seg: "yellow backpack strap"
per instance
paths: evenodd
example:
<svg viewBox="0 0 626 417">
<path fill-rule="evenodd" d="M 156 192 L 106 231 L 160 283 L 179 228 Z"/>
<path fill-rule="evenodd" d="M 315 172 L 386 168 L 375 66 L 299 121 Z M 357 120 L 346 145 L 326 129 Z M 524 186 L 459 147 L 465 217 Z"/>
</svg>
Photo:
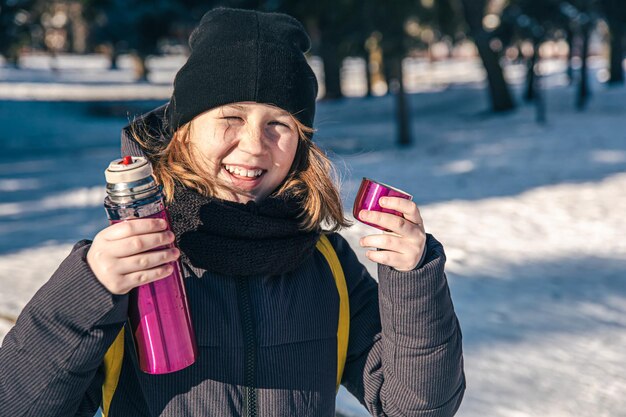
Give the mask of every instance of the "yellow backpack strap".
<svg viewBox="0 0 626 417">
<path fill-rule="evenodd" d="M 117 337 L 107 351 L 104 358 L 104 369 L 105 377 L 102 389 L 102 413 L 103 417 L 107 417 L 110 409 L 110 406 L 113 396 L 118 384 L 121 371 L 124 352 L 124 328 L 122 328 Z"/>
<path fill-rule="evenodd" d="M 337 367 L 336 390 L 338 390 L 340 385 L 347 356 L 350 323 L 349 300 L 347 286 L 344 273 L 341 264 L 333 247 L 326 235 L 322 235 L 319 241 L 317 242 L 316 247 L 322 254 L 328 263 L 332 272 L 339 296 L 340 300 L 339 309 L 339 315 L 337 333 Z"/>
</svg>

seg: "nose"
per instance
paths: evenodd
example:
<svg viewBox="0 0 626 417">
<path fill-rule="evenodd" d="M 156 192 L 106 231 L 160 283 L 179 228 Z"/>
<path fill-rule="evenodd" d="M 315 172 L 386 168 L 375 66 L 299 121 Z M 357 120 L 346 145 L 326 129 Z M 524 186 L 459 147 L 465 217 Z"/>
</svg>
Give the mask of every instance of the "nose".
<svg viewBox="0 0 626 417">
<path fill-rule="evenodd" d="M 263 153 L 265 149 L 265 145 L 264 141 L 263 132 L 260 127 L 248 125 L 240 134 L 239 141 L 238 145 L 239 149 L 247 153 L 255 155 Z"/>
</svg>

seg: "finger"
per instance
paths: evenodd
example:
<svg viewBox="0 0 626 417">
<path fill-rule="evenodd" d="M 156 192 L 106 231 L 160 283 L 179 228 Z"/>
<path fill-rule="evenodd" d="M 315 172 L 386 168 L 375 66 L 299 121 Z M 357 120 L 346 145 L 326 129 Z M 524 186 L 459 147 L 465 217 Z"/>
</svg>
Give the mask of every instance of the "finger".
<svg viewBox="0 0 626 417">
<path fill-rule="evenodd" d="M 383 197 L 379 199 L 379 205 L 384 208 L 394 210 L 402 213 L 404 218 L 416 224 L 424 224 L 418 207 L 416 203 L 411 200 L 401 198 L 397 197 Z"/>
<path fill-rule="evenodd" d="M 124 288 L 123 292 L 126 293 L 136 287 L 165 278 L 171 274 L 172 274 L 174 268 L 172 264 L 167 264 L 156 267 L 128 274 L 124 276 Z"/>
<path fill-rule="evenodd" d="M 413 230 L 412 230 L 416 225 L 403 217 L 394 214 L 381 212 L 377 211 L 363 210 L 359 214 L 359 218 L 369 223 L 375 224 L 385 229 L 403 236 L 407 236 L 412 234 Z"/>
<path fill-rule="evenodd" d="M 360 245 L 363 247 L 368 247 L 392 251 L 400 253 L 404 253 L 408 248 L 405 240 L 398 236 L 391 234 L 378 234 L 366 236 L 360 239 Z"/>
<path fill-rule="evenodd" d="M 116 269 L 117 273 L 124 275 L 149 269 L 177 260 L 180 253 L 177 248 L 169 248 L 169 249 L 147 252 L 119 259 L 116 264 Z"/>
<path fill-rule="evenodd" d="M 422 256 L 424 250 L 425 237 L 416 239 L 409 239 L 391 234 L 387 233 L 380 235 L 372 235 L 364 237 L 360 241 L 361 246 L 366 247 L 373 247 L 379 249 L 376 253 L 383 251 L 391 252 L 401 255 L 401 257 L 390 261 L 393 263 L 385 263 L 399 270 L 412 270 L 419 262 Z"/>
<path fill-rule="evenodd" d="M 118 258 L 123 258 L 159 248 L 164 248 L 171 244 L 175 241 L 175 236 L 173 232 L 169 231 L 163 231 L 161 232 L 136 235 L 105 244 L 108 255 Z"/>
<path fill-rule="evenodd" d="M 380 251 L 367 251 L 366 256 L 371 260 L 377 263 L 389 266 L 401 271 L 407 271 L 413 269 L 415 265 L 412 260 L 406 255 L 391 251 L 382 250 Z"/>
<path fill-rule="evenodd" d="M 122 239 L 136 235 L 159 232 L 167 229 L 167 222 L 162 219 L 150 219 L 145 218 L 141 219 L 134 219 L 125 221 L 109 226 L 101 232 L 101 237 L 110 241 Z"/>
</svg>

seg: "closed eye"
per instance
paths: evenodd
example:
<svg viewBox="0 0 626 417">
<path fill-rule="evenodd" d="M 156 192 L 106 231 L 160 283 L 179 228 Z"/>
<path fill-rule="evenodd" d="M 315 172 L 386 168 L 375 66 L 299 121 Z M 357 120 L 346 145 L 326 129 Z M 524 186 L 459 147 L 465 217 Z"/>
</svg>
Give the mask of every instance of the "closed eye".
<svg viewBox="0 0 626 417">
<path fill-rule="evenodd" d="M 238 127 L 243 126 L 245 122 L 243 118 L 239 116 L 223 116 L 219 118 L 222 122 L 223 124 L 228 126 L 229 127 Z"/>
<path fill-rule="evenodd" d="M 283 122 L 277 121 L 272 121 L 268 123 L 270 124 L 268 125 L 283 126 L 288 128 L 291 129 L 291 126 L 288 124 Z"/>
</svg>

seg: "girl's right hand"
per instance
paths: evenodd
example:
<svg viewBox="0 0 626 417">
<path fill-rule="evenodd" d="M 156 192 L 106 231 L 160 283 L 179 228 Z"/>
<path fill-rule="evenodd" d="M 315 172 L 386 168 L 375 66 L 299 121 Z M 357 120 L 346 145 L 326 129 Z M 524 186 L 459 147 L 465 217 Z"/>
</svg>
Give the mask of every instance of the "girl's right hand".
<svg viewBox="0 0 626 417">
<path fill-rule="evenodd" d="M 99 232 L 95 237 L 86 257 L 88 263 L 97 278 L 107 290 L 114 294 L 125 294 L 135 287 L 164 278 L 172 273 L 173 267 L 169 263 L 178 259 L 181 252 L 176 248 L 153 249 L 174 243 L 175 238 L 173 233 L 167 229 L 167 223 L 160 219 L 134 219 L 112 225 Z"/>
</svg>

